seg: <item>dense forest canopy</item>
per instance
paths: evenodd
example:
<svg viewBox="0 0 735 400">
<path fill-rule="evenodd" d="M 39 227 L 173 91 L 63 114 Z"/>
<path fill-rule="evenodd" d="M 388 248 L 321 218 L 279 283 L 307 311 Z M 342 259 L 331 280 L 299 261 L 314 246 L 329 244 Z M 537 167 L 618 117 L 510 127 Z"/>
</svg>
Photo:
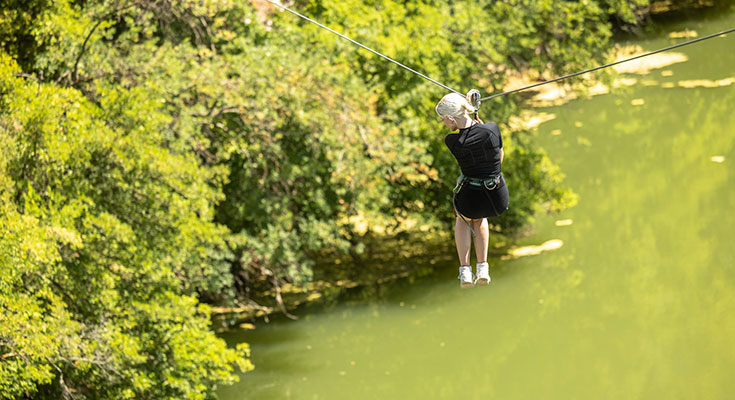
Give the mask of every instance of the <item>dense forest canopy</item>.
<svg viewBox="0 0 735 400">
<path fill-rule="evenodd" d="M 311 280 L 315 260 L 323 254 L 359 254 L 362 243 L 370 237 L 447 230 L 453 217 L 449 205 L 450 189 L 459 170 L 443 144 L 442 126 L 432 107 L 446 91 L 260 0 L 1 0 L 0 5 L 0 225 L 0 398 L 55 398 L 104 399 L 143 398 L 212 398 L 216 386 L 236 380 L 235 369 L 249 370 L 248 347 L 229 348 L 211 332 L 209 304 L 234 304 L 287 282 L 298 284 Z M 366 1 L 296 0 L 286 4 L 459 90 L 477 88 L 487 94 L 501 90 L 511 72 L 561 74 L 588 67 L 606 59 L 613 27 L 635 26 L 648 10 L 648 0 Z M 518 233 L 539 211 L 560 209 L 574 202 L 574 196 L 560 185 L 562 174 L 524 132 L 504 131 L 506 178 L 512 183 L 511 208 L 493 228 L 504 236 Z M 522 95 L 486 102 L 480 115 L 502 125 L 522 107 Z"/>
</svg>

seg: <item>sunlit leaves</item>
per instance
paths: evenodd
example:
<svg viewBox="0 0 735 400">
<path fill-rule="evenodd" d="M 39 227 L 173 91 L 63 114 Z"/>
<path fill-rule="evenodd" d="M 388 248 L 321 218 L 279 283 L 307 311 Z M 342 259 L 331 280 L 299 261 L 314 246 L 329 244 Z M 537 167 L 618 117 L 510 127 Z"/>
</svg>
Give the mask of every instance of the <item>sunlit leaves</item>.
<svg viewBox="0 0 735 400">
<path fill-rule="evenodd" d="M 41 397 L 56 398 L 72 392 L 87 398 L 119 398 L 204 396 L 218 383 L 232 382 L 235 362 L 247 367 L 243 351 L 230 350 L 210 331 L 208 310 L 198 306 L 196 298 L 184 295 L 211 292 L 224 297 L 230 284 L 226 274 L 228 251 L 223 239 L 227 230 L 211 222 L 218 194 L 207 182 L 211 172 L 200 167 L 191 153 L 178 154 L 166 148 L 161 133 L 171 120 L 148 91 L 98 88 L 103 95 L 102 108 L 92 104 L 77 91 L 48 84 L 37 85 L 7 72 L 18 71 L 3 54 L 0 75 L 3 99 L 0 111 L 0 136 L 3 149 L 0 165 L 2 235 L 0 240 L 2 328 L 0 336 L 0 386 L 3 394 L 13 397 L 40 391 Z M 150 366 L 150 357 L 164 351 L 171 359 Z"/>
</svg>

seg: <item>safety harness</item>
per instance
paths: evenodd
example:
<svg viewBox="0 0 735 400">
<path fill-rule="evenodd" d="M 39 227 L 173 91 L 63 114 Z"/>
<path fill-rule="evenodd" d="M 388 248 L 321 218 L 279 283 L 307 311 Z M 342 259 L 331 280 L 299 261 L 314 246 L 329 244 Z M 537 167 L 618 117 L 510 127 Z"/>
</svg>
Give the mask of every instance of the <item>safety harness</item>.
<svg viewBox="0 0 735 400">
<path fill-rule="evenodd" d="M 474 238 L 475 233 L 471 225 L 458 210 L 456 204 L 456 196 L 461 191 L 465 184 L 484 188 L 484 192 L 495 212 L 498 213 L 493 202 L 489 195 L 489 191 L 495 190 L 501 182 L 501 175 L 492 176 L 488 178 L 479 178 L 467 177 L 462 173 L 458 178 L 455 186 L 453 189 L 453 195 L 452 202 L 455 213 L 467 224 Z"/>
</svg>

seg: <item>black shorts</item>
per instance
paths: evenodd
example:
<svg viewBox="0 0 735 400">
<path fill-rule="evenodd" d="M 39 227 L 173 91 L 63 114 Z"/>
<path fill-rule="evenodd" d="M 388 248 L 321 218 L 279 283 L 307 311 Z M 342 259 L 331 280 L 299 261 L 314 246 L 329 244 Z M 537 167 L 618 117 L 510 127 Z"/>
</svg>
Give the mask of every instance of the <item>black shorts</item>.
<svg viewBox="0 0 735 400">
<path fill-rule="evenodd" d="M 500 216 L 507 210 L 509 203 L 509 191 L 501 174 L 501 181 L 495 189 L 489 190 L 481 186 L 476 186 L 465 183 L 460 191 L 456 194 L 454 199 L 456 210 L 466 218 L 477 219 Z"/>
</svg>

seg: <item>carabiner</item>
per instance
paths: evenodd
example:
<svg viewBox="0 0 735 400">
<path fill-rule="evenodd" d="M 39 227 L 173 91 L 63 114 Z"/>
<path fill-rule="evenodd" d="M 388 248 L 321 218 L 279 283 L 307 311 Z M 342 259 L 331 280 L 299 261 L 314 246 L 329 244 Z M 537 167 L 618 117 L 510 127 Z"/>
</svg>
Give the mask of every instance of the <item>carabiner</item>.
<svg viewBox="0 0 735 400">
<path fill-rule="evenodd" d="M 475 110 L 476 113 L 480 108 L 481 104 L 481 96 L 480 92 L 476 89 L 472 89 L 467 93 L 466 98 L 467 100 L 470 104 Z"/>
</svg>

